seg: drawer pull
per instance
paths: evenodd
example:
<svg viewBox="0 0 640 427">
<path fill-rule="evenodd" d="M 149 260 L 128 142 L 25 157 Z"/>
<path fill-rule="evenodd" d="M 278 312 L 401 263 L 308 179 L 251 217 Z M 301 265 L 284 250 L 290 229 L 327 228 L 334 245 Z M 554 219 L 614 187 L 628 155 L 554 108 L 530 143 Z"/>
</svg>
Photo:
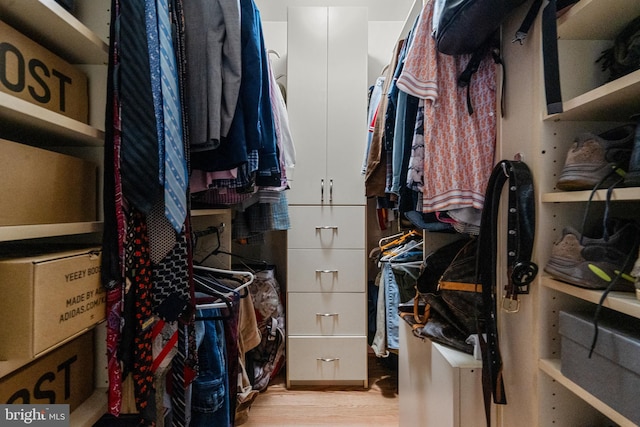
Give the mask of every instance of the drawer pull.
<svg viewBox="0 0 640 427">
<path fill-rule="evenodd" d="M 324 273 L 328 273 L 326 274 L 333 273 L 338 273 L 338 270 L 332 270 L 326 269 L 324 270 L 315 270 L 315 272 L 319 274 Z"/>
<path fill-rule="evenodd" d="M 317 361 L 328 362 L 336 362 L 340 360 L 339 358 L 317 358 Z"/>
<path fill-rule="evenodd" d="M 339 313 L 316 313 L 316 316 L 323 317 L 338 317 L 339 315 Z"/>
<path fill-rule="evenodd" d="M 321 203 L 325 202 L 324 201 L 324 179 L 321 179 Z"/>
<path fill-rule="evenodd" d="M 338 226 L 316 226 L 315 229 L 318 230 L 338 230 Z"/>
<path fill-rule="evenodd" d="M 332 203 L 333 201 L 333 179 L 331 179 L 330 182 L 330 183 L 329 202 Z"/>
</svg>

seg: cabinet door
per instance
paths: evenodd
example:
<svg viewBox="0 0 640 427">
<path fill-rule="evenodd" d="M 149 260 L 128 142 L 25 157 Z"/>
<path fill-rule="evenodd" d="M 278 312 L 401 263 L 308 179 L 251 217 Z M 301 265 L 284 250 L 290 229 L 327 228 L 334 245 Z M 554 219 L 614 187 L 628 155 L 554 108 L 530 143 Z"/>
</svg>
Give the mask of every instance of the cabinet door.
<svg viewBox="0 0 640 427">
<path fill-rule="evenodd" d="M 333 204 L 365 204 L 364 189 L 364 176 L 360 173 L 367 132 L 367 90 L 368 32 L 367 11 L 363 8 L 353 8 L 331 7 L 329 11 L 328 36 L 328 99 L 327 120 L 328 124 L 327 135 L 327 176 L 329 188 L 329 202 Z"/>
<path fill-rule="evenodd" d="M 288 68 L 287 72 L 288 92 L 287 106 L 292 134 L 296 145 L 296 166 L 290 174 L 291 190 L 288 194 L 289 204 L 365 204 L 363 177 L 360 172 L 366 137 L 368 26 L 366 8 L 293 7 L 288 10 Z"/>
<path fill-rule="evenodd" d="M 320 204 L 323 181 L 326 177 L 327 104 L 327 9 L 323 7 L 294 7 L 288 9 L 287 107 L 290 125 L 296 148 L 296 165 L 288 177 L 291 188 L 287 195 L 290 204 Z"/>
</svg>

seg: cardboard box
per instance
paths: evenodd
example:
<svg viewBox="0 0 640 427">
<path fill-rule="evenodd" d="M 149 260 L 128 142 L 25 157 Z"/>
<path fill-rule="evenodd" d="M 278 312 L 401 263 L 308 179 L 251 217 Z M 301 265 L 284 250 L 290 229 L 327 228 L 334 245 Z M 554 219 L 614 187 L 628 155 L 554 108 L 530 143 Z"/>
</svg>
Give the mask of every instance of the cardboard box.
<svg viewBox="0 0 640 427">
<path fill-rule="evenodd" d="M 0 226 L 41 224 L 96 221 L 98 212 L 97 206 L 98 168 L 96 164 L 82 159 L 0 139 L 0 201 Z"/>
<path fill-rule="evenodd" d="M 88 123 L 88 87 L 86 75 L 78 69 L 0 20 L 0 91 L 8 93 L 16 97 L 84 123 Z"/>
<path fill-rule="evenodd" d="M 593 312 L 560 312 L 559 330 L 561 335 L 561 373 L 578 385 L 636 424 L 640 424 L 640 406 L 637 402 L 637 393 L 640 388 L 640 320 L 608 309 L 604 308 L 598 320 L 599 328 L 597 342 L 593 355 L 589 359 L 589 353 L 594 333 Z"/>
<path fill-rule="evenodd" d="M 0 259 L 0 313 L 3 313 L 3 320 L 0 324 L 0 360 L 37 357 L 44 352 L 65 341 L 82 333 L 105 318 L 106 306 L 105 302 L 106 294 L 101 285 L 100 276 L 101 254 L 99 248 L 86 248 L 31 256 Z"/>
<path fill-rule="evenodd" d="M 16 371 L 0 379 L 0 401 L 4 404 L 69 404 L 72 412 L 94 392 L 94 333 L 90 331 Z"/>
</svg>

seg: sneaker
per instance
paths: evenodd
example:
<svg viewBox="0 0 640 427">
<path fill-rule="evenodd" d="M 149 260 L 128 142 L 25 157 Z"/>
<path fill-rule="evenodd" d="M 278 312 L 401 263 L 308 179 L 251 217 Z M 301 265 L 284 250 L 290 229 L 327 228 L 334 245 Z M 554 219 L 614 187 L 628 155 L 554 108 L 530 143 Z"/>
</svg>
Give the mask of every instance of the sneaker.
<svg viewBox="0 0 640 427">
<path fill-rule="evenodd" d="M 590 238 L 582 235 L 571 227 L 566 227 L 561 238 L 553 246 L 550 257 L 544 269 L 549 274 L 557 279 L 580 287 L 592 289 L 606 289 L 616 277 L 620 271 L 624 271 L 610 290 L 635 292 L 635 278 L 630 275 L 631 268 L 637 254 L 640 237 L 638 226 L 631 222 L 627 222 L 617 229 L 613 235 L 607 238 Z M 627 262 L 631 255 L 635 257 L 631 262 Z"/>
<path fill-rule="evenodd" d="M 628 171 L 625 176 L 624 182 L 625 186 L 630 187 L 636 187 L 640 186 L 640 125 L 636 127 L 633 147 L 632 152 L 630 158 Z"/>
<path fill-rule="evenodd" d="M 568 152 L 563 169 L 556 185 L 558 189 L 566 191 L 577 190 L 590 190 L 597 186 L 601 188 L 606 188 L 621 178 L 619 169 L 627 170 L 633 146 L 635 131 L 635 125 L 625 125 L 607 131 L 599 135 L 588 133 L 578 136 Z"/>
</svg>

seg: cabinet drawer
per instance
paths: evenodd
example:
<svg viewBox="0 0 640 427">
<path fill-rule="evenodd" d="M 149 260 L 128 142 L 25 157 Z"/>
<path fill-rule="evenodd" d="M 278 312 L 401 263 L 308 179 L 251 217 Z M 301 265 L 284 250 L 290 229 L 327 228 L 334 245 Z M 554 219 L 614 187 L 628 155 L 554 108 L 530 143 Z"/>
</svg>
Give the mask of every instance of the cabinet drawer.
<svg viewBox="0 0 640 427">
<path fill-rule="evenodd" d="M 307 249 L 289 249 L 288 254 L 288 273 L 287 286 L 289 291 L 298 292 L 363 292 L 365 288 L 365 273 L 366 255 L 364 250 L 341 249 L 337 250 Z"/>
<path fill-rule="evenodd" d="M 367 380 L 367 348 L 366 337 L 362 337 L 289 337 L 287 345 L 287 353 L 288 381 L 354 380 Z"/>
<path fill-rule="evenodd" d="M 289 206 L 291 227 L 288 232 L 288 248 L 362 249 L 365 247 L 365 206 Z"/>
<path fill-rule="evenodd" d="M 366 293 L 288 293 L 288 299 L 287 303 L 288 311 L 287 317 L 289 321 L 287 328 L 289 335 L 364 335 L 366 331 L 366 320 L 367 316 L 366 305 Z"/>
</svg>

